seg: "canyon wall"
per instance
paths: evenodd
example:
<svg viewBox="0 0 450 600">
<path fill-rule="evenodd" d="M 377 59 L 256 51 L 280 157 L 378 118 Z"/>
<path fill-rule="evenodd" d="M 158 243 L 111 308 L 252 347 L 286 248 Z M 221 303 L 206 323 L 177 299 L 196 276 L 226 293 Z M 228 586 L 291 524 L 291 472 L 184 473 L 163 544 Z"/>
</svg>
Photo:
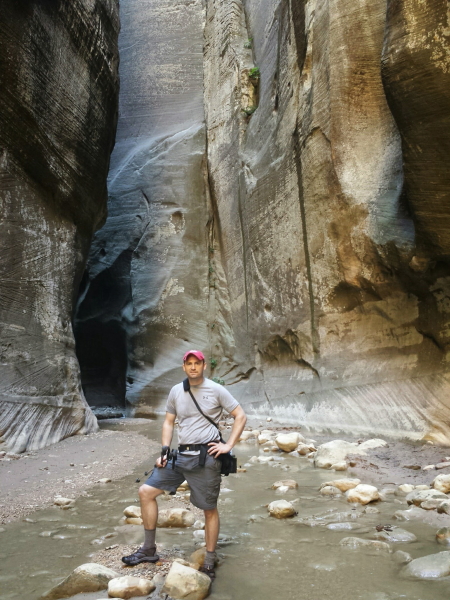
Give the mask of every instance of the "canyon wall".
<svg viewBox="0 0 450 600">
<path fill-rule="evenodd" d="M 118 2 L 114 0 L 81 0 L 48 2 L 3 0 L 0 30 L 0 192 L 0 439 L 13 453 L 36 449 L 77 433 L 88 433 L 96 430 L 97 422 L 84 398 L 71 323 L 74 304 L 93 232 L 101 225 L 106 215 L 106 180 L 117 115 L 118 75 Z"/>
<path fill-rule="evenodd" d="M 450 387 L 449 364 L 450 283 L 448 206 L 449 76 L 447 1 L 399 0 L 277 0 L 129 1 L 121 3 L 121 113 L 109 181 L 109 215 L 105 226 L 95 237 L 80 299 L 76 330 L 84 383 L 90 403 L 125 403 L 127 414 L 148 414 L 162 409 L 168 389 L 181 378 L 181 354 L 196 346 L 206 351 L 213 376 L 223 381 L 251 415 L 269 415 L 313 428 L 450 441 Z"/>
</svg>

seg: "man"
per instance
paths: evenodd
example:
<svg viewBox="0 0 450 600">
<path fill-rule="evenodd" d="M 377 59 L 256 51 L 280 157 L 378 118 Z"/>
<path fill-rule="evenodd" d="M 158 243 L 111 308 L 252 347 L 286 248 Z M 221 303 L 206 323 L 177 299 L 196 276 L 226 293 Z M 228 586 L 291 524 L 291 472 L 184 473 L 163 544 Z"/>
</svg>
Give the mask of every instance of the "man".
<svg viewBox="0 0 450 600">
<path fill-rule="evenodd" d="M 165 491 L 175 493 L 182 481 L 187 480 L 191 490 L 190 500 L 193 504 L 204 511 L 205 525 L 206 556 L 204 564 L 201 570 L 214 579 L 215 551 L 219 533 L 219 516 L 217 508 L 217 500 L 220 489 L 221 475 L 221 463 L 218 457 L 222 454 L 229 453 L 240 437 L 246 422 L 246 416 L 240 405 L 224 387 L 204 377 L 206 366 L 204 354 L 197 350 L 190 350 L 183 356 L 183 369 L 187 376 L 192 394 L 204 414 L 217 424 L 224 408 L 235 420 L 227 443 L 221 443 L 218 429 L 198 410 L 189 392 L 185 391 L 183 383 L 174 386 L 169 394 L 166 406 L 166 415 L 162 430 L 162 445 L 170 447 L 173 435 L 175 420 L 178 419 L 178 454 L 174 469 L 167 459 L 158 457 L 155 468 L 146 482 L 139 489 L 140 503 L 145 532 L 145 543 L 133 554 L 123 557 L 122 561 L 128 565 L 136 565 L 145 562 L 156 562 L 160 559 L 156 553 L 155 537 L 158 514 L 157 497 Z"/>
</svg>

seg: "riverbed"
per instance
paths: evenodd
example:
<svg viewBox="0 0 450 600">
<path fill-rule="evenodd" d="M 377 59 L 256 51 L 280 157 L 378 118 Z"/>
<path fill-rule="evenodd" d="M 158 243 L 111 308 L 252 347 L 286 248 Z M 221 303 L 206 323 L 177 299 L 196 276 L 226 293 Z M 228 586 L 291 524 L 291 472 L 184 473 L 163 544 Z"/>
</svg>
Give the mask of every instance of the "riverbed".
<svg viewBox="0 0 450 600">
<path fill-rule="evenodd" d="M 436 526 L 417 521 L 400 522 L 393 518 L 395 512 L 407 508 L 404 498 L 387 493 L 386 501 L 375 503 L 378 513 L 364 513 L 364 507 L 347 503 L 345 498 L 322 497 L 318 490 L 323 482 L 349 475 L 315 468 L 308 459 L 280 453 L 273 456 L 274 460 L 264 464 L 249 462 L 252 456 L 267 455 L 258 445 L 241 443 L 235 449 L 240 465 L 247 471 L 224 478 L 219 500 L 222 542 L 218 550 L 221 561 L 210 596 L 210 600 L 340 600 L 345 598 L 371 600 L 448 600 L 450 593 L 450 579 L 435 581 L 408 580 L 400 576 L 401 566 L 395 560 L 395 550 L 406 551 L 414 558 L 446 550 L 435 541 Z M 27 519 L 3 525 L 0 535 L 0 600 L 36 599 L 81 564 L 92 561 L 100 549 L 104 555 L 113 546 L 124 547 L 140 543 L 143 528 L 123 524 L 123 508 L 137 502 L 138 478 L 143 480 L 148 461 L 123 478 L 90 488 L 87 495 L 78 497 L 73 508 L 68 510 L 52 507 L 34 512 Z M 371 539 L 380 523 L 397 525 L 415 534 L 417 542 L 391 544 L 391 552 L 346 549 L 339 544 L 344 537 L 353 536 Z M 182 529 L 159 529 L 157 541 L 168 563 L 175 556 L 187 558 L 197 547 L 192 528 Z M 279 520 L 268 516 L 267 503 L 282 498 L 293 502 L 298 514 L 291 519 Z M 294 478 L 299 487 L 280 495 L 271 488 L 274 481 Z M 158 439 L 161 423 L 154 420 L 143 425 L 139 432 L 151 439 Z M 93 600 L 109 597 L 105 591 L 75 597 Z M 135 573 L 117 563 L 121 575 Z M 110 430 L 118 429 L 118 424 L 104 426 Z"/>
</svg>

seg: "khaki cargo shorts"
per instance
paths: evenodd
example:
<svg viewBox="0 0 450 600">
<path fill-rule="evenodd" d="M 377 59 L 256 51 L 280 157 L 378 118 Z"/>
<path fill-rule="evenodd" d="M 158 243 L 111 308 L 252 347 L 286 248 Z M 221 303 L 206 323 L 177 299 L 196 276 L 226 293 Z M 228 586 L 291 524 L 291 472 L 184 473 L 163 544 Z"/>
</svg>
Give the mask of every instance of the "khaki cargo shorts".
<svg viewBox="0 0 450 600">
<path fill-rule="evenodd" d="M 175 468 L 172 470 L 172 462 L 167 463 L 164 468 L 159 468 L 155 467 L 145 484 L 157 489 L 175 493 L 180 484 L 185 480 L 188 482 L 191 491 L 190 500 L 193 505 L 203 510 L 210 510 L 216 508 L 218 495 L 220 490 L 221 476 L 221 461 L 207 454 L 204 466 L 199 466 L 199 455 L 191 455 L 179 453 L 175 464 Z"/>
</svg>

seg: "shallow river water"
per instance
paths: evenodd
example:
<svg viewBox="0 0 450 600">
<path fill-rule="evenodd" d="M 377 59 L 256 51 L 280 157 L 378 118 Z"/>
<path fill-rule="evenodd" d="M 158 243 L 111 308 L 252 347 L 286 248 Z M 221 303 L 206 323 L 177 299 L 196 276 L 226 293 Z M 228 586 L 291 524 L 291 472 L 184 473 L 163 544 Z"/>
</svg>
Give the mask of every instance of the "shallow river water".
<svg viewBox="0 0 450 600">
<path fill-rule="evenodd" d="M 415 534 L 419 540 L 413 543 L 393 544 L 391 549 L 407 551 L 414 558 L 446 550 L 435 542 L 436 528 L 417 522 L 393 521 L 393 512 L 404 507 L 394 502 L 395 496 L 387 496 L 390 500 L 376 504 L 381 513 L 362 515 L 362 507 L 353 508 L 344 498 L 334 499 L 322 497 L 318 491 L 320 483 L 347 475 L 314 468 L 307 459 L 283 455 L 282 460 L 266 464 L 251 464 L 246 471 L 223 479 L 223 490 L 220 496 L 221 532 L 228 540 L 218 551 L 224 557 L 212 589 L 210 600 L 398 600 L 448 600 L 450 596 L 450 578 L 439 581 L 412 581 L 400 577 L 401 568 L 390 553 L 346 549 L 339 545 L 340 539 L 350 536 L 369 538 L 378 524 L 395 524 Z M 79 565 L 88 562 L 92 553 L 111 544 L 138 543 L 142 540 L 142 528 L 137 526 L 131 532 L 123 532 L 99 545 L 92 545 L 92 541 L 115 530 L 126 506 L 136 503 L 138 485 L 134 480 L 143 475 L 141 466 L 133 475 L 104 486 L 89 489 L 89 496 L 77 499 L 75 510 L 62 510 L 56 507 L 36 512 L 29 517 L 33 522 L 22 521 L 6 525 L 0 537 L 0 600 L 34 600 L 61 580 Z M 194 532 L 190 529 L 158 530 L 157 541 L 167 547 L 177 546 L 188 555 L 195 549 Z M 270 519 L 265 504 L 280 498 L 296 500 L 297 517 L 285 520 Z M 235 449 L 241 466 L 252 456 L 258 454 L 269 456 L 255 445 L 239 445 Z M 295 479 L 300 487 L 281 496 L 269 487 L 280 479 Z M 159 438 L 160 422 L 150 422 L 142 432 L 154 439 Z M 354 531 L 329 529 L 330 523 L 353 522 Z M 88 598 L 107 598 L 107 592 L 97 592 Z M 354 516 L 350 519 L 337 513 L 350 513 Z M 310 519 L 307 525 L 301 519 Z"/>
</svg>

